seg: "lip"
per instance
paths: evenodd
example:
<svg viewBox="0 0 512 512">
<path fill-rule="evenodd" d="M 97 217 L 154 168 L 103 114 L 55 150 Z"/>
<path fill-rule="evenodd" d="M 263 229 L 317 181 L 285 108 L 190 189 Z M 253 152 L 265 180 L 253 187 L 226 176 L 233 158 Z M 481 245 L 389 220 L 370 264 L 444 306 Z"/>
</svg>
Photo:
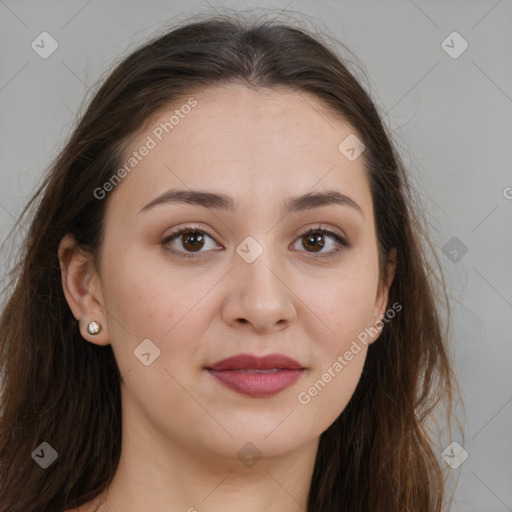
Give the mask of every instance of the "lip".
<svg viewBox="0 0 512 512">
<path fill-rule="evenodd" d="M 248 354 L 239 354 L 222 360 L 210 366 L 205 368 L 218 381 L 229 389 L 242 394 L 254 397 L 268 397 L 280 392 L 296 383 L 307 370 L 298 361 L 281 354 L 273 354 L 261 357 Z"/>
</svg>

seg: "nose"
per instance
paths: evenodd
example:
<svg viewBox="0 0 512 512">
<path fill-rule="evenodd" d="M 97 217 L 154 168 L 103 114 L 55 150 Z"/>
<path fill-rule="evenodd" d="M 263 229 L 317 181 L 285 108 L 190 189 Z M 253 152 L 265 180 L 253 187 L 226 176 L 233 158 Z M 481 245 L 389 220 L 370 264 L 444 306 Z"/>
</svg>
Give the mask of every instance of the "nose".
<svg viewBox="0 0 512 512">
<path fill-rule="evenodd" d="M 296 315 L 295 301 L 296 297 L 282 266 L 269 257 L 269 251 L 265 250 L 254 262 L 249 263 L 235 254 L 234 268 L 230 273 L 230 279 L 226 295 L 222 304 L 222 315 L 226 324 L 235 327 L 249 329 L 259 333 L 268 333 L 285 329 L 294 319 Z"/>
</svg>

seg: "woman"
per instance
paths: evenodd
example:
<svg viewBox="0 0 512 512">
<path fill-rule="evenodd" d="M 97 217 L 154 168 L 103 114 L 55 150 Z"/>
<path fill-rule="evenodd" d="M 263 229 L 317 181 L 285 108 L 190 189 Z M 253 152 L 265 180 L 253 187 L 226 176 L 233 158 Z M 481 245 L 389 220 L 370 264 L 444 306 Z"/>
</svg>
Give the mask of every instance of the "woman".
<svg viewBox="0 0 512 512">
<path fill-rule="evenodd" d="M 144 45 L 120 63 L 97 92 L 70 139 L 29 204 L 35 211 L 1 318 L 3 390 L 0 447 L 0 511 L 243 511 L 442 511 L 446 505 L 445 480 L 430 433 L 432 408 L 444 398 L 449 421 L 455 382 L 446 349 L 436 291 L 405 171 L 369 96 L 335 53 L 307 31 L 273 22 L 251 22 L 240 17 L 220 16 L 185 24 Z"/>
</svg>

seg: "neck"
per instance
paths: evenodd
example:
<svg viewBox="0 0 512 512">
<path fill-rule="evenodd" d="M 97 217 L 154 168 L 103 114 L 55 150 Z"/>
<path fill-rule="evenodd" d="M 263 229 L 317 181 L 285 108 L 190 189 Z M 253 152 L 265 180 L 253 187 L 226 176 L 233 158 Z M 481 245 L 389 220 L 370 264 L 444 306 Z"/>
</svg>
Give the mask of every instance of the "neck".
<svg viewBox="0 0 512 512">
<path fill-rule="evenodd" d="M 259 453 L 257 441 L 254 445 L 247 445 L 247 440 L 232 440 L 235 447 L 231 453 L 216 453 L 193 446 L 187 446 L 172 440 L 147 423 L 142 417 L 123 410 L 123 436 L 121 456 L 117 471 L 107 493 L 101 497 L 103 504 L 97 512 L 138 512 L 143 509 L 161 512 L 181 511 L 194 512 L 227 512 L 244 510 L 244 512 L 304 512 L 307 508 L 308 496 L 318 444 L 318 438 L 294 451 L 278 457 Z"/>
</svg>

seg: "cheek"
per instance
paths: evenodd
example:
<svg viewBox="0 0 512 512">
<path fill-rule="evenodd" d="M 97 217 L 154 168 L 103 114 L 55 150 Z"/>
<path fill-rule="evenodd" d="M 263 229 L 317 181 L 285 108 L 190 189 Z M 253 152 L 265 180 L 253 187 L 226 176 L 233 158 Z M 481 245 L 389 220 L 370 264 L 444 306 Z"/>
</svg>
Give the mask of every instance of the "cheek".
<svg viewBox="0 0 512 512">
<path fill-rule="evenodd" d="M 340 348 L 367 327 L 371 321 L 376 299 L 378 280 L 378 269 L 376 261 L 370 259 L 367 263 L 362 258 L 359 262 L 355 260 L 349 262 L 322 282 L 321 286 L 313 282 L 315 293 L 304 296 L 304 302 L 311 312 L 321 319 L 328 329 L 322 329 L 322 336 L 326 336 L 327 353 Z"/>
<path fill-rule="evenodd" d="M 363 346 L 358 348 L 357 354 L 352 354 L 349 362 L 346 358 L 346 351 L 335 357 L 314 376 L 300 391 L 297 396 L 298 406 L 302 411 L 305 424 L 309 424 L 311 436 L 319 435 L 333 423 L 343 411 L 351 399 L 359 381 L 366 357 L 367 348 Z"/>
<path fill-rule="evenodd" d="M 156 256 L 152 259 L 146 255 L 142 259 L 135 250 L 122 251 L 123 257 L 109 259 L 110 264 L 105 266 L 105 297 L 109 313 L 108 326 L 111 343 L 122 375 L 133 369 L 140 370 L 141 364 L 134 353 L 143 341 L 149 339 L 157 347 L 152 349 L 159 355 L 155 363 L 177 373 L 177 377 L 181 376 L 185 369 L 189 371 L 197 356 L 197 345 L 200 335 L 208 325 L 212 311 L 208 306 L 208 293 L 218 281 L 218 276 L 205 275 L 192 280 L 177 268 L 170 273 L 168 267 L 162 267 L 162 258 Z"/>
<path fill-rule="evenodd" d="M 310 336 L 315 342 L 316 363 L 297 395 L 298 406 L 304 408 L 304 422 L 311 418 L 317 418 L 310 426 L 312 428 L 311 435 L 318 435 L 330 426 L 343 411 L 352 397 L 360 378 L 368 350 L 366 329 L 373 309 L 373 300 L 369 300 L 369 295 L 373 290 L 373 286 L 362 286 L 355 288 L 349 283 L 335 287 L 331 294 L 327 294 L 322 298 L 325 300 L 323 312 L 326 323 L 329 327 L 328 334 L 318 337 Z M 317 303 L 317 310 L 320 312 L 322 304 Z"/>
<path fill-rule="evenodd" d="M 118 253 L 105 252 L 105 292 L 106 301 L 114 316 L 113 327 L 118 332 L 121 322 L 125 332 L 133 333 L 138 335 L 160 337 L 167 332 L 178 317 L 183 316 L 185 307 L 193 297 L 188 297 L 190 287 L 183 286 L 182 279 L 175 271 L 172 275 L 162 267 L 161 257 L 158 259 L 158 250 L 142 254 L 134 248 L 126 247 Z"/>
<path fill-rule="evenodd" d="M 183 279 L 163 274 L 152 262 L 142 262 L 134 252 L 126 251 L 121 258 L 111 259 L 112 264 L 105 266 L 105 288 L 108 292 L 107 303 L 111 313 L 108 324 L 112 347 L 122 378 L 123 402 L 129 415 L 135 410 L 143 411 L 143 416 L 150 419 L 160 431 L 179 436 L 183 434 L 178 426 L 169 420 L 169 411 L 187 411 L 187 416 L 199 423 L 205 423 L 205 411 L 189 396 L 190 377 L 197 358 L 197 333 L 193 330 L 202 328 L 195 321 L 200 313 L 205 314 L 199 301 L 213 284 L 204 281 L 196 286 L 184 286 Z"/>
<path fill-rule="evenodd" d="M 374 259 L 367 262 L 360 260 L 360 264 L 348 265 L 329 280 L 329 284 L 323 287 L 313 295 L 307 305 L 329 328 L 323 329 L 320 337 L 312 332 L 310 336 L 315 342 L 315 351 L 318 357 L 317 363 L 297 396 L 298 403 L 318 419 L 315 429 L 327 428 L 342 412 L 350 400 L 360 379 L 368 348 L 368 332 L 373 312 L 377 288 L 378 268 Z"/>
</svg>

